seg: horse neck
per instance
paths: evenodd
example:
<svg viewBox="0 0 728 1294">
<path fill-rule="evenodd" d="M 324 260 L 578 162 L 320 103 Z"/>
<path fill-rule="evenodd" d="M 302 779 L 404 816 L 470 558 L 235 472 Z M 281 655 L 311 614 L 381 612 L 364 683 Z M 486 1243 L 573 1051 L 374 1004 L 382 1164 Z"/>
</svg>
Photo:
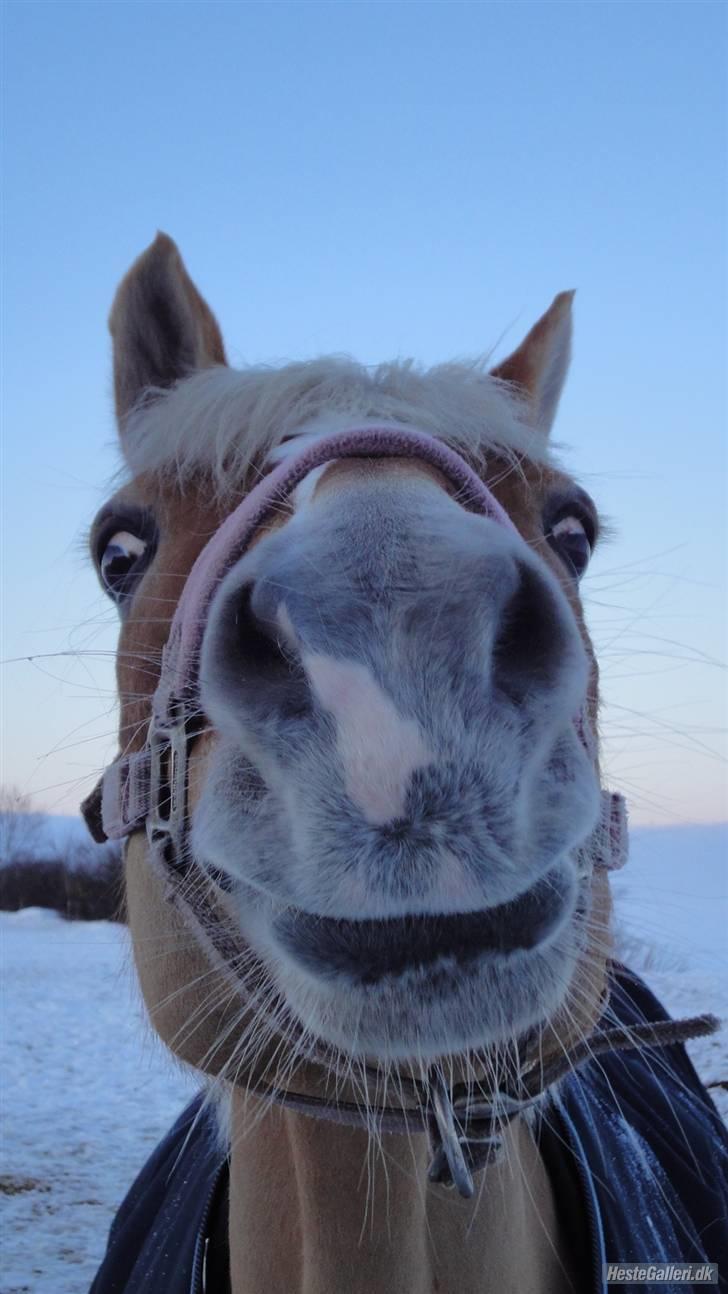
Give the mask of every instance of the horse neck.
<svg viewBox="0 0 728 1294">
<path fill-rule="evenodd" d="M 527 1290 L 532 1294 L 558 1294 L 576 1289 L 567 1272 L 550 1183 L 528 1128 L 522 1119 L 509 1125 L 503 1160 L 484 1169 L 473 1200 L 460 1199 L 453 1191 L 427 1184 L 428 1153 L 425 1137 L 384 1136 L 384 1156 L 371 1146 L 366 1130 L 335 1125 L 276 1108 L 265 1111 L 237 1091 L 233 1096 L 230 1186 L 230 1245 L 232 1294 L 393 1294 L 499 1294 Z"/>
</svg>

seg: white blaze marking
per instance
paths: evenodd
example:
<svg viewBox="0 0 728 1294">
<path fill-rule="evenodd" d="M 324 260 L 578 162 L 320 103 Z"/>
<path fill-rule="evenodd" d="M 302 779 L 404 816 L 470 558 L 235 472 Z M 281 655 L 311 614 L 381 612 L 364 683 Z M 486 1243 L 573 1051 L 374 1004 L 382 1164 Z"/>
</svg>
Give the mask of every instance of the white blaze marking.
<svg viewBox="0 0 728 1294">
<path fill-rule="evenodd" d="M 289 647 L 294 647 L 297 643 L 297 636 L 293 626 L 287 609 L 282 602 L 278 605 L 276 618 L 284 640 Z"/>
<path fill-rule="evenodd" d="M 304 504 L 309 503 L 319 479 L 330 465 L 331 459 L 309 471 L 294 489 L 291 495 L 291 501 L 296 512 Z"/>
<path fill-rule="evenodd" d="M 338 660 L 322 653 L 304 653 L 302 660 L 313 689 L 320 702 L 334 717 L 337 729 L 337 747 L 343 766 L 346 792 L 371 825 L 383 825 L 404 814 L 406 792 L 413 772 L 434 762 L 434 755 L 424 739 L 417 721 L 401 716 L 365 666 L 356 662 Z"/>
</svg>

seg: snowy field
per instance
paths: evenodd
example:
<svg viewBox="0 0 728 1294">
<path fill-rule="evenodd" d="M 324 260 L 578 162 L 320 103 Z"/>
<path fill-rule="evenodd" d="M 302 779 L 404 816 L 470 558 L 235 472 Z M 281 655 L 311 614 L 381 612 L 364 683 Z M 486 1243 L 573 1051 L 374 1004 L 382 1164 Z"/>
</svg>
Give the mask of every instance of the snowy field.
<svg viewBox="0 0 728 1294">
<path fill-rule="evenodd" d="M 195 1082 L 176 1067 L 146 1025 L 133 979 L 126 929 L 106 922 L 69 923 L 41 909 L 28 909 L 16 914 L 0 914 L 4 993 L 0 1071 L 2 1075 L 2 1161 L 0 1165 L 0 1210 L 2 1214 L 2 1257 L 0 1281 L 1 1294 L 85 1294 L 103 1252 L 110 1219 L 138 1169 L 195 1088 Z"/>
<path fill-rule="evenodd" d="M 0 1184 L 3 1255 L 0 1294 L 85 1294 L 102 1253 L 109 1222 L 133 1176 L 195 1088 L 195 1080 L 173 1064 L 147 1028 L 132 977 L 126 930 L 106 923 L 71 924 L 31 908 L 18 914 L 0 914 L 4 998 L 1 1045 L 3 1144 Z M 633 858 L 615 883 L 623 951 L 675 1014 L 692 1014 L 708 1009 L 728 1017 L 726 962 L 728 826 L 640 831 L 633 834 Z M 703 1079 L 728 1078 L 728 1031 L 689 1045 Z M 728 1093 L 718 1093 L 728 1118 Z"/>
</svg>

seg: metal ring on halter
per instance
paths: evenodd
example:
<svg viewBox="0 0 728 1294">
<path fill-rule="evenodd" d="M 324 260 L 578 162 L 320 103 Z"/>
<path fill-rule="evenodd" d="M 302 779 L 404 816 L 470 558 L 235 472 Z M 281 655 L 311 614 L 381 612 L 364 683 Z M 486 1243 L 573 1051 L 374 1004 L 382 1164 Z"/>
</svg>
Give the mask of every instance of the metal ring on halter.
<svg viewBox="0 0 728 1294">
<path fill-rule="evenodd" d="M 437 1129 L 440 1145 L 436 1147 L 428 1172 L 429 1181 L 441 1181 L 443 1174 L 443 1156 L 453 1184 L 463 1198 L 472 1198 L 474 1191 L 473 1177 L 467 1163 L 461 1142 L 467 1138 L 458 1136 L 450 1093 L 442 1075 L 435 1069 L 428 1074 L 428 1096 Z"/>
</svg>

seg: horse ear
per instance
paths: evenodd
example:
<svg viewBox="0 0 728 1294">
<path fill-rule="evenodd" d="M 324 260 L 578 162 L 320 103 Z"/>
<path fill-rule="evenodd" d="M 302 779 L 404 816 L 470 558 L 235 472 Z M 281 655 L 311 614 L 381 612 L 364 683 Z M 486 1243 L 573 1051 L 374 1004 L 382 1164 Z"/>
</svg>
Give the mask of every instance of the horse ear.
<svg viewBox="0 0 728 1294">
<path fill-rule="evenodd" d="M 145 390 L 150 387 L 166 388 L 195 370 L 227 362 L 220 330 L 215 317 L 188 275 L 176 244 L 162 232 L 133 264 L 118 288 L 109 318 L 109 326 L 112 336 L 116 411 L 120 424 Z"/>
<path fill-rule="evenodd" d="M 554 420 L 570 362 L 572 330 L 572 306 L 574 291 L 566 291 L 557 295 L 549 308 L 533 327 L 519 347 L 492 370 L 492 375 L 518 386 L 526 396 L 530 405 L 534 424 L 548 436 Z"/>
</svg>

